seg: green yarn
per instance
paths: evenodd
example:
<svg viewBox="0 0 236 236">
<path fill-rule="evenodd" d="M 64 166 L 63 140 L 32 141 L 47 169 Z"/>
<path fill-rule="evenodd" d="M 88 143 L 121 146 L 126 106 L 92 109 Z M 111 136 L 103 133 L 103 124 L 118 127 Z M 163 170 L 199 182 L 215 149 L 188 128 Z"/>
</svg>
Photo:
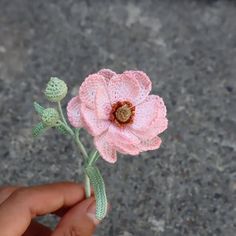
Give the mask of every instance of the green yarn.
<svg viewBox="0 0 236 236">
<path fill-rule="evenodd" d="M 32 130 L 32 133 L 33 137 L 36 137 L 40 135 L 46 131 L 47 130 L 47 126 L 46 128 L 45 125 L 41 122 L 40 122 L 37 124 L 36 125 Z"/>
<path fill-rule="evenodd" d="M 54 127 L 58 125 L 60 120 L 60 118 L 59 114 L 56 109 L 52 108 L 48 108 L 44 110 L 42 114 L 42 123 L 47 127 Z"/>
<path fill-rule="evenodd" d="M 105 183 L 104 183 L 103 179 L 99 170 L 96 166 L 89 166 L 85 168 L 86 174 L 88 175 L 92 185 L 94 189 L 95 196 L 96 202 L 96 217 L 98 220 L 102 220 L 106 215 L 107 213 L 107 209 L 108 205 L 105 187 Z"/>
<path fill-rule="evenodd" d="M 66 95 L 68 90 L 66 83 L 64 81 L 59 79 L 55 77 L 51 77 L 51 78 L 47 85 L 44 93 L 48 100 L 52 102 L 58 102 L 62 100 Z"/>
<path fill-rule="evenodd" d="M 34 106 L 35 110 L 36 111 L 38 115 L 42 116 L 42 114 L 45 109 L 45 108 L 41 106 L 41 105 L 36 102 L 34 102 Z"/>
<path fill-rule="evenodd" d="M 66 128 L 65 125 L 61 125 L 63 124 L 59 125 L 55 127 L 57 131 L 58 131 L 62 134 L 66 135 L 70 134 Z"/>
</svg>

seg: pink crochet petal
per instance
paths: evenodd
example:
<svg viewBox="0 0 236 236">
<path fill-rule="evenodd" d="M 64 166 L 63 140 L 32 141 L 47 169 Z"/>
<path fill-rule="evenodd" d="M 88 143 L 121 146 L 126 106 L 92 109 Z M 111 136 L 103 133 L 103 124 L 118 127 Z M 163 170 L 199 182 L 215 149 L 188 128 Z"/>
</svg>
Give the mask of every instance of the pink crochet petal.
<svg viewBox="0 0 236 236">
<path fill-rule="evenodd" d="M 116 143 L 115 147 L 117 151 L 123 154 L 136 155 L 138 155 L 140 152 L 140 150 L 137 144 L 135 147 L 135 145 L 124 143 Z"/>
<path fill-rule="evenodd" d="M 145 151 L 158 149 L 160 146 L 162 141 L 161 141 L 160 137 L 157 136 L 151 139 L 143 140 L 142 140 L 140 144 L 137 146 L 139 147 L 141 151 Z"/>
<path fill-rule="evenodd" d="M 145 100 L 145 101 L 138 105 L 137 104 L 134 117 L 134 121 L 131 127 L 134 130 L 147 130 L 150 125 L 155 118 L 157 117 L 158 113 L 158 107 L 159 97 L 157 96 L 148 96 Z"/>
<path fill-rule="evenodd" d="M 81 104 L 81 115 L 83 120 L 83 124 L 86 129 L 87 127 L 87 129 L 91 135 L 95 136 L 99 135 L 103 132 L 109 128 L 110 122 L 105 120 L 101 120 L 97 118 L 96 113 L 95 111 L 88 108 L 83 104 Z"/>
<path fill-rule="evenodd" d="M 136 113 L 134 118 L 134 122 L 131 126 L 132 130 L 135 134 L 136 135 L 141 138 L 152 138 L 156 136 L 162 132 L 166 129 L 168 125 L 168 121 L 166 117 L 166 108 L 162 98 L 158 96 L 154 95 L 149 95 L 145 100 L 143 103 L 139 104 L 136 108 Z M 145 114 L 149 114 L 148 116 Z"/>
<path fill-rule="evenodd" d="M 153 133 L 154 131 L 156 136 L 157 135 L 161 133 L 165 130 L 167 129 L 168 125 L 168 121 L 166 117 L 159 117 L 157 118 L 156 118 L 154 122 L 149 126 L 153 129 Z"/>
<path fill-rule="evenodd" d="M 156 95 L 151 95 L 149 96 L 153 99 L 156 99 L 158 102 L 158 109 L 157 107 L 158 111 L 158 118 L 165 117 L 167 115 L 167 111 L 166 107 L 162 98 Z"/>
<path fill-rule="evenodd" d="M 166 117 L 160 119 L 157 117 L 150 125 L 146 130 L 133 130 L 134 134 L 141 138 L 145 139 L 149 139 L 153 138 L 167 129 L 168 125 L 168 121 Z"/>
<path fill-rule="evenodd" d="M 162 98 L 156 95 L 150 95 L 150 98 L 158 100 L 157 101 L 157 105 L 158 103 L 157 110 L 157 115 L 155 119 L 154 119 L 150 125 L 150 129 L 152 129 L 154 133 L 155 131 L 155 136 L 161 133 L 166 129 L 167 129 L 168 125 L 168 121 L 166 117 L 167 112 L 166 107 Z"/>
<path fill-rule="evenodd" d="M 115 163 L 117 160 L 117 154 L 115 149 L 112 144 L 108 141 L 106 133 L 101 134 L 103 135 L 97 136 L 94 139 L 94 141 L 95 145 L 100 154 L 103 159 L 110 163 Z"/>
<path fill-rule="evenodd" d="M 101 75 L 105 77 L 107 82 L 115 75 L 117 74 L 113 71 L 109 69 L 102 69 L 97 73 L 100 75 Z"/>
<path fill-rule="evenodd" d="M 139 84 L 136 79 L 131 79 L 123 74 L 118 74 L 120 75 L 116 75 L 111 78 L 108 85 L 108 91 L 111 103 L 113 104 L 117 102 L 118 101 L 128 101 L 134 104 L 135 104 L 136 98 L 137 97 L 138 97 L 140 92 L 140 88 Z"/>
<path fill-rule="evenodd" d="M 108 134 L 107 135 L 109 138 L 114 144 L 119 143 L 136 144 L 138 144 L 140 142 L 139 138 L 132 133 L 129 128 L 121 128 L 116 126 L 112 124 L 109 128 L 108 130 Z"/>
<path fill-rule="evenodd" d="M 111 109 L 111 105 L 107 91 L 107 89 L 103 86 L 101 86 L 101 87 L 97 89 L 95 104 L 97 117 L 100 119 L 104 119 L 108 120 L 110 115 Z"/>
<path fill-rule="evenodd" d="M 130 70 L 132 71 L 125 71 L 123 74 L 129 78 L 132 79 L 136 79 L 138 82 L 141 89 L 139 95 L 140 96 L 136 98 L 136 103 L 135 105 L 140 103 L 145 100 L 145 99 L 148 95 L 150 92 L 152 87 L 152 83 L 148 76 L 144 72 L 140 71 L 134 71 Z"/>
<path fill-rule="evenodd" d="M 98 87 L 102 86 L 106 86 L 106 82 L 105 78 L 101 75 L 97 74 L 90 74 L 85 80 L 80 87 L 79 92 L 79 96 L 82 103 L 86 104 L 86 106 L 92 109 L 94 109 L 95 105 L 95 98 Z"/>
<path fill-rule="evenodd" d="M 80 101 L 79 96 L 75 96 L 77 97 L 73 97 L 69 102 L 67 106 L 67 113 L 68 119 L 72 126 L 76 127 L 77 128 L 82 127 L 82 123 L 80 111 Z"/>
</svg>

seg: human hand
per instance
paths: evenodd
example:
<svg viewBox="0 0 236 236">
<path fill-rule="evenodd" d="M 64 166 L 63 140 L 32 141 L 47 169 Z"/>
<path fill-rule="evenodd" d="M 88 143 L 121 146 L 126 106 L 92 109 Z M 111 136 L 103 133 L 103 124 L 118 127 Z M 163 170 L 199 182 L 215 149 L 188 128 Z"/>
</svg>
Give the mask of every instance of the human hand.
<svg viewBox="0 0 236 236">
<path fill-rule="evenodd" d="M 31 187 L 4 187 L 0 188 L 0 235 L 5 236 L 91 236 L 95 230 L 96 226 L 99 222 L 95 217 L 96 205 L 94 197 L 87 199 L 85 197 L 85 192 L 83 186 L 73 183 L 56 183 L 54 184 L 50 184 Z M 54 231 L 45 226 L 32 220 L 37 216 L 49 214 L 50 213 L 56 214 L 62 218 Z"/>
</svg>

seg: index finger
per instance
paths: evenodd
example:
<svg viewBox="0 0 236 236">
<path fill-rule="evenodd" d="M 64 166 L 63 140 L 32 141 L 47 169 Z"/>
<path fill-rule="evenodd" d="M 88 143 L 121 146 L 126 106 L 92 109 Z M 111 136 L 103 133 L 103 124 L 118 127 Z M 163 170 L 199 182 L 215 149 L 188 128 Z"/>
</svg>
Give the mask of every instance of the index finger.
<svg viewBox="0 0 236 236">
<path fill-rule="evenodd" d="M 30 224 L 31 219 L 39 215 L 42 215 L 53 212 L 63 207 L 67 207 L 72 206 L 77 203 L 85 199 L 85 195 L 84 186 L 73 183 L 58 183 L 56 184 L 51 184 L 39 186 L 23 188 L 17 190 L 4 202 L 0 206 L 0 235 L 9 236 L 18 236 L 22 235 Z"/>
</svg>

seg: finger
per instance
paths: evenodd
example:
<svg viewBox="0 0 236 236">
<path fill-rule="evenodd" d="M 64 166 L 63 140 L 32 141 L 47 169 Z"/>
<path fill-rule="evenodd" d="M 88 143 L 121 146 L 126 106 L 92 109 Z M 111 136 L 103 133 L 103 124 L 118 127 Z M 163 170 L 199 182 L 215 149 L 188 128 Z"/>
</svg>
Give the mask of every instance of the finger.
<svg viewBox="0 0 236 236">
<path fill-rule="evenodd" d="M 21 186 L 8 186 L 4 187 L 0 187 L 0 204 L 6 200 L 12 193 L 21 188 L 24 188 Z M 72 209 L 70 208 L 74 206 L 69 206 L 71 207 L 65 207 L 58 210 L 54 212 L 51 213 L 54 214 L 60 217 L 64 216 L 69 209 Z M 92 187 L 91 188 L 91 196 L 94 196 L 94 191 Z"/>
<path fill-rule="evenodd" d="M 0 204 L 6 200 L 12 193 L 21 188 L 24 188 L 21 186 L 8 186 L 4 187 L 0 187 Z M 54 212 L 51 213 L 54 214 L 60 217 L 64 216 L 68 210 L 72 207 L 74 206 L 69 206 L 71 207 L 65 207 L 58 210 Z M 91 190 L 91 196 L 94 196 L 94 192 L 92 187 Z"/>
<path fill-rule="evenodd" d="M 0 187 L 0 204 L 4 202 L 13 192 L 20 188 L 19 186 L 8 186 L 6 187 Z"/>
<path fill-rule="evenodd" d="M 30 225 L 26 231 L 23 235 L 24 236 L 33 236 L 37 235 L 50 236 L 52 232 L 49 228 L 35 221 L 32 221 Z"/>
<path fill-rule="evenodd" d="M 35 234 L 36 231 L 38 234 L 39 235 L 50 236 L 52 231 L 47 227 L 35 221 L 32 221 L 30 225 L 26 231 L 23 235 L 24 236 L 31 236 Z M 20 188 L 20 186 L 9 186 L 5 187 L 1 187 L 0 190 L 0 204 L 6 200 L 10 195 Z"/>
<path fill-rule="evenodd" d="M 53 233 L 52 236 L 62 236 L 66 235 L 85 236 L 90 236 L 94 233 L 96 226 L 100 222 L 95 218 L 96 204 L 95 199 L 92 197 L 78 204 L 69 210 L 63 217 Z"/>
<path fill-rule="evenodd" d="M 58 183 L 56 184 L 52 184 L 33 187 L 26 188 L 22 188 L 16 191 L 4 202 L 0 206 L 0 235 L 8 236 L 9 235 L 19 236 L 23 234 L 30 224 L 32 218 L 38 215 L 43 215 L 48 213 L 53 212 L 63 207 L 67 207 L 72 206 L 76 203 L 81 201 L 85 198 L 85 194 L 83 186 L 78 184 L 70 183 Z"/>
<path fill-rule="evenodd" d="M 69 207 L 64 207 L 52 213 L 53 214 L 58 215 L 56 216 L 62 217 L 72 208 L 75 206 L 71 206 Z M 94 197 L 94 192 L 91 187 L 91 197 Z"/>
</svg>

